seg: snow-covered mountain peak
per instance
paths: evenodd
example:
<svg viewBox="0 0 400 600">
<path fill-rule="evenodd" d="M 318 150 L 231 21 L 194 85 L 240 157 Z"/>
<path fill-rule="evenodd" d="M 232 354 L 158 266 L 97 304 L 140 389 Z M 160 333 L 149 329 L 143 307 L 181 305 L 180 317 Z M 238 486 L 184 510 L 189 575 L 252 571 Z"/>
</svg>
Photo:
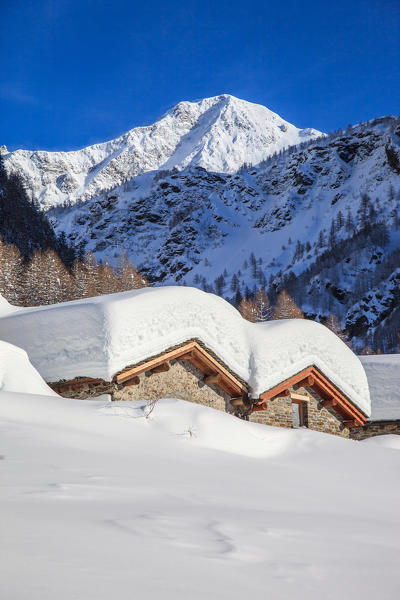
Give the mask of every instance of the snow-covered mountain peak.
<svg viewBox="0 0 400 600">
<path fill-rule="evenodd" d="M 314 129 L 298 129 L 265 107 L 224 94 L 193 102 L 185 101 L 178 104 L 152 125 L 133 129 L 113 140 L 70 152 L 55 152 L 19 150 L 4 154 L 7 169 L 12 172 L 18 171 L 23 177 L 34 198 L 45 208 L 80 199 L 88 199 L 107 189 L 111 189 L 140 174 L 156 170 L 199 166 L 211 171 L 230 173 L 236 171 L 245 163 L 256 164 L 282 149 L 322 134 Z"/>
</svg>

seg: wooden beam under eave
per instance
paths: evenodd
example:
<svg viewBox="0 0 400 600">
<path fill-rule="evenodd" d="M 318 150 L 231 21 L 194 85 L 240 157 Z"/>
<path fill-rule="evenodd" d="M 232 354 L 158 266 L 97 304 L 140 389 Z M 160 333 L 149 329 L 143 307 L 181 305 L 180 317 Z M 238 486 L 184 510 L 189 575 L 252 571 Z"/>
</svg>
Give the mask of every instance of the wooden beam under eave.
<svg viewBox="0 0 400 600">
<path fill-rule="evenodd" d="M 245 404 L 243 397 L 239 398 L 232 398 L 230 401 L 230 405 L 233 407 L 242 406 L 246 405 Z"/>
<path fill-rule="evenodd" d="M 218 373 L 212 373 L 214 374 L 206 375 L 203 380 L 205 384 L 209 385 L 210 384 L 214 384 L 218 383 L 220 378 L 220 374 Z"/>
<path fill-rule="evenodd" d="M 170 367 L 169 363 L 168 362 L 164 362 L 152 368 L 150 371 L 152 374 L 161 373 L 169 371 Z"/>
<path fill-rule="evenodd" d="M 265 401 L 255 404 L 252 408 L 252 412 L 257 412 L 265 410 L 267 410 L 267 402 Z"/>
<path fill-rule="evenodd" d="M 349 420 L 344 420 L 343 422 L 343 426 L 347 428 L 351 428 L 357 426 L 358 424 L 357 420 L 356 419 L 353 419 Z"/>
<path fill-rule="evenodd" d="M 167 361 L 171 360 L 189 352 L 196 346 L 196 342 L 190 342 L 180 347 L 170 351 L 158 357 L 145 362 L 137 366 L 116 375 L 115 379 L 117 383 L 123 383 L 123 381 L 128 380 L 131 376 L 135 375 L 139 375 L 144 372 L 153 370 L 151 369 L 156 366 Z"/>
<path fill-rule="evenodd" d="M 308 375 L 308 376 L 296 383 L 296 389 L 304 387 L 312 387 L 315 383 L 315 379 L 312 375 Z"/>
<path fill-rule="evenodd" d="M 320 395 L 328 400 L 334 396 L 339 401 L 335 409 L 338 412 L 345 418 L 355 418 L 361 425 L 365 423 L 366 417 L 327 379 L 313 366 L 313 376 L 315 377 L 316 381 L 313 387 Z"/>
<path fill-rule="evenodd" d="M 338 405 L 338 401 L 336 398 L 332 398 L 328 400 L 322 400 L 321 403 L 323 407 L 324 408 L 328 408 L 337 407 Z"/>
<path fill-rule="evenodd" d="M 137 385 L 140 383 L 140 379 L 139 376 L 134 376 L 130 378 L 132 379 L 125 380 L 121 385 L 124 387 L 130 386 L 133 385 Z"/>
<path fill-rule="evenodd" d="M 245 385 L 240 382 L 233 374 L 220 363 L 203 348 L 197 344 L 195 350 L 196 357 L 205 363 L 206 367 L 208 367 L 210 374 L 217 371 L 223 376 L 224 380 L 229 381 L 234 389 L 241 390 L 242 393 L 247 393 L 247 389 Z"/>
<path fill-rule="evenodd" d="M 287 388 L 286 390 L 283 390 L 278 394 L 272 398 L 270 399 L 273 400 L 274 400 L 281 397 L 286 397 L 290 396 L 290 392 Z"/>
<path fill-rule="evenodd" d="M 192 364 L 206 376 L 217 373 L 221 376 L 216 385 L 232 397 L 237 397 L 244 394 L 247 395 L 247 387 L 216 359 L 201 346 L 196 341 L 192 341 L 166 353 L 143 363 L 124 372 L 118 374 L 113 378 L 119 385 L 135 376 L 139 376 L 141 373 L 149 371 L 153 373 L 162 372 L 167 369 L 157 367 L 173 359 L 182 360 L 187 360 Z"/>
<path fill-rule="evenodd" d="M 282 391 L 287 390 L 298 382 L 306 377 L 311 374 L 312 367 L 308 367 L 296 375 L 289 378 L 265 392 L 260 395 L 260 400 L 267 400 L 275 397 L 279 397 Z"/>
</svg>

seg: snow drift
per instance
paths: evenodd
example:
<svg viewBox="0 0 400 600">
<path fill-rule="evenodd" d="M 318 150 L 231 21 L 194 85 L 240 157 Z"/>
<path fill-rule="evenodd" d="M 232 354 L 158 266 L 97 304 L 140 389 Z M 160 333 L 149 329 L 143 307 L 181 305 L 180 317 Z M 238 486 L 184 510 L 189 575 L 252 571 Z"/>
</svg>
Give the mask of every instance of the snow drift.
<svg viewBox="0 0 400 600">
<path fill-rule="evenodd" d="M 217 355 L 231 370 L 248 383 L 254 397 L 311 365 L 315 365 L 357 406 L 368 416 L 370 412 L 370 399 L 366 375 L 359 359 L 339 338 L 325 327 L 309 320 L 286 320 L 261 323 L 249 323 L 225 300 L 194 288 L 182 287 L 150 288 L 42 307 L 17 310 L 0 318 L 0 338 L 25 348 L 35 366 L 48 382 L 80 376 L 99 377 L 109 380 L 120 370 L 191 339 L 198 339 Z"/>
<path fill-rule="evenodd" d="M 37 371 L 30 362 L 26 352 L 22 349 L 0 340 L 0 392 L 19 392 L 29 394 L 35 394 L 57 396 L 47 385 Z"/>
<path fill-rule="evenodd" d="M 0 393 L 1 451 L 1 557 L 0 598 L 7 600 L 107 600 L 133 597 L 142 600 L 164 600 L 217 598 L 221 600 L 241 600 L 245 597 L 306 600 L 336 599 L 397 600 L 400 544 L 399 504 L 399 452 L 366 442 L 360 443 L 308 430 L 285 430 L 241 421 L 232 416 L 185 401 L 160 400 L 148 419 L 135 418 L 140 410 L 140 402 L 113 403 Z"/>
</svg>

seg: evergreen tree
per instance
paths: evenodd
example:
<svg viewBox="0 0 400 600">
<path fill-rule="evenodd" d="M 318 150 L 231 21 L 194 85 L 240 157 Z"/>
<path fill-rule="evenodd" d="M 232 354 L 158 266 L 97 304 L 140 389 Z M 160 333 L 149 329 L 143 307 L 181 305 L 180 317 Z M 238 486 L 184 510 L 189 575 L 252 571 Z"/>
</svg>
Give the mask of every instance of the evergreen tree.
<svg viewBox="0 0 400 600">
<path fill-rule="evenodd" d="M 270 304 L 268 297 L 264 289 L 259 289 L 255 295 L 255 312 L 256 320 L 262 322 L 270 319 L 270 315 L 271 311 Z"/>
<path fill-rule="evenodd" d="M 342 213 L 339 209 L 339 211 L 336 218 L 336 227 L 337 231 L 341 231 L 339 230 L 345 225 L 345 221 Z"/>
<path fill-rule="evenodd" d="M 215 290 L 217 295 L 222 296 L 224 292 L 226 284 L 223 274 L 222 274 L 216 278 L 214 282 L 215 286 Z"/>
<path fill-rule="evenodd" d="M 237 275 L 235 273 L 232 277 L 231 284 L 230 288 L 233 293 L 237 292 L 239 288 L 239 279 Z"/>
<path fill-rule="evenodd" d="M 333 248 L 335 246 L 336 240 L 336 235 L 335 224 L 334 220 L 332 220 L 331 225 L 329 237 L 329 242 L 330 248 Z"/>
<path fill-rule="evenodd" d="M 234 306 L 238 307 L 240 305 L 242 298 L 241 294 L 239 289 L 238 289 L 235 294 L 233 301 Z"/>
<path fill-rule="evenodd" d="M 347 233 L 354 231 L 354 225 L 350 209 L 348 209 L 346 220 L 346 226 L 345 228 Z"/>
<path fill-rule="evenodd" d="M 325 240 L 323 231 L 322 229 L 319 233 L 317 245 L 317 247 L 321 249 L 322 248 L 325 246 Z"/>
</svg>

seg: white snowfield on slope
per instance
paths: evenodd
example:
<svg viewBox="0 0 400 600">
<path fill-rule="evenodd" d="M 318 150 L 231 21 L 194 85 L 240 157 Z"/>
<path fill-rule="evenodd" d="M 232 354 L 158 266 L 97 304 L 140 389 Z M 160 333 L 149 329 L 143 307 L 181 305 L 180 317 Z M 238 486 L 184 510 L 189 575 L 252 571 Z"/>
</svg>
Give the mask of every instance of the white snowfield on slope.
<svg viewBox="0 0 400 600">
<path fill-rule="evenodd" d="M 237 310 L 220 297 L 193 288 L 173 286 L 169 287 L 148 288 L 54 305 L 32 308 L 0 309 L 0 338 L 25 349 L 34 365 L 47 382 L 80 376 L 99 377 L 109 380 L 121 369 L 137 363 L 193 338 L 199 339 L 223 361 L 231 370 L 248 383 L 254 397 L 267 390 L 311 365 L 315 365 L 356 405 L 368 416 L 371 410 L 368 382 L 360 360 L 336 335 L 320 324 L 303 319 L 250 323 L 243 319 Z"/>
<path fill-rule="evenodd" d="M 128 179 L 145 172 L 161 169 L 184 168 L 190 166 L 199 166 L 211 171 L 234 172 L 245 163 L 256 164 L 280 150 L 323 135 L 313 128 L 299 129 L 265 107 L 225 94 L 192 102 L 181 102 L 155 123 L 149 126 L 135 128 L 116 139 L 71 152 L 54 152 L 19 150 L 4 154 L 5 165 L 9 171 L 21 174 L 33 195 L 44 208 L 60 205 L 66 200 L 73 202 L 80 198 L 87 199 L 107 189 L 112 189 Z"/>
</svg>

